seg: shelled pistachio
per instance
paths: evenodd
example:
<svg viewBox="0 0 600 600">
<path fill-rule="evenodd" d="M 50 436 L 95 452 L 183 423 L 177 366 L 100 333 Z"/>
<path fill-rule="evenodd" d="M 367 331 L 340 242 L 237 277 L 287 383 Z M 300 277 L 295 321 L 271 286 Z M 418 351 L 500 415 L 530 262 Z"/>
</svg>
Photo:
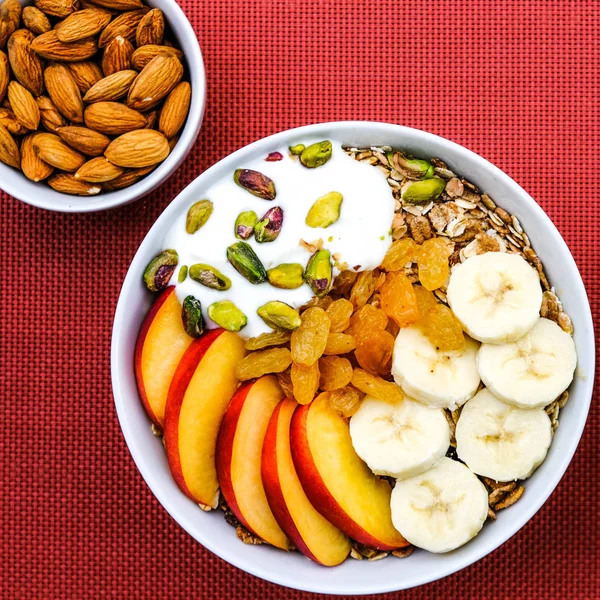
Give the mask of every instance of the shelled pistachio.
<svg viewBox="0 0 600 600">
<path fill-rule="evenodd" d="M 275 183 L 267 176 L 257 171 L 249 169 L 237 169 L 234 173 L 234 179 L 235 183 L 253 195 L 263 199 L 273 201 L 276 196 L 276 192 Z"/>
<path fill-rule="evenodd" d="M 283 289 L 296 289 L 302 286 L 304 282 L 303 276 L 304 274 L 304 269 L 302 265 L 298 263 L 283 263 L 267 271 L 267 276 L 270 284 L 275 287 Z"/>
<path fill-rule="evenodd" d="M 144 283 L 149 290 L 155 292 L 161 291 L 167 287 L 178 263 L 178 255 L 176 251 L 171 249 L 167 249 L 158 254 L 155 258 L 150 261 L 145 270 L 143 276 Z"/>
<path fill-rule="evenodd" d="M 220 291 L 228 290 L 231 286 L 231 282 L 229 278 L 224 275 L 218 270 L 210 265 L 198 263 L 190 266 L 189 271 L 190 278 L 206 287 Z"/>
<path fill-rule="evenodd" d="M 200 301 L 190 294 L 184 300 L 182 306 L 182 320 L 184 328 L 187 334 L 194 338 L 199 338 L 204 332 L 205 328 L 201 305 Z"/>
<path fill-rule="evenodd" d="M 317 199 L 309 210 L 305 221 L 308 226 L 314 228 L 326 228 L 336 222 L 340 217 L 343 198 L 341 193 L 333 191 Z"/>
<path fill-rule="evenodd" d="M 332 270 L 331 257 L 329 250 L 322 249 L 316 251 L 309 260 L 304 275 L 305 280 L 317 297 L 321 297 L 327 294 L 331 288 L 333 279 L 333 274 Z"/>
<path fill-rule="evenodd" d="M 332 155 L 332 144 L 328 139 L 323 141 L 312 144 L 303 150 L 300 155 L 300 161 L 306 168 L 316 168 L 321 166 L 328 162 Z"/>
<path fill-rule="evenodd" d="M 280 234 L 283 224 L 284 213 L 281 207 L 277 206 L 270 209 L 266 212 L 262 219 L 257 222 L 254 228 L 254 233 L 256 241 L 260 243 L 273 242 Z"/>
<path fill-rule="evenodd" d="M 213 211 L 213 203 L 209 200 L 200 200 L 191 206 L 188 212 L 186 220 L 186 230 L 188 234 L 195 234 L 200 228 L 204 226 L 210 217 Z"/>
<path fill-rule="evenodd" d="M 211 304 L 208 309 L 208 315 L 211 320 L 221 327 L 229 331 L 238 332 L 246 326 L 247 322 L 247 316 L 231 301 L 225 300 Z"/>
<path fill-rule="evenodd" d="M 267 280 L 267 273 L 262 263 L 250 245 L 245 242 L 237 242 L 227 248 L 226 254 L 228 260 L 237 271 L 245 278 L 253 284 L 260 284 Z"/>
<path fill-rule="evenodd" d="M 301 319 L 297 310 L 285 303 L 280 301 L 271 301 L 262 306 L 257 309 L 257 313 L 267 325 L 274 329 L 290 331 L 297 329 L 301 323 Z"/>
</svg>

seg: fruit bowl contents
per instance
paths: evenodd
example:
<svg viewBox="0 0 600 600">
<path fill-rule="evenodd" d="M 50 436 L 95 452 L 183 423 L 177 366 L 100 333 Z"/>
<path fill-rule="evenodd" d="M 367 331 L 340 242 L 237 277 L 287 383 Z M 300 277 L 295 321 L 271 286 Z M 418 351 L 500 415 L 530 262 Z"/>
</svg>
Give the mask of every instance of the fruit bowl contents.
<svg viewBox="0 0 600 600">
<path fill-rule="evenodd" d="M 348 558 L 378 560 L 387 556 L 407 557 L 415 547 L 440 554 L 468 543 L 497 512 L 514 504 L 524 494 L 524 482 L 546 458 L 577 362 L 571 324 L 518 220 L 438 159 L 414 158 L 392 147 L 350 148 L 330 140 L 310 139 L 242 164 L 190 203 L 166 233 L 162 249 L 142 273 L 146 287 L 158 295 L 139 331 L 134 361 L 139 394 L 157 435 L 163 438 L 171 473 L 179 488 L 205 511 L 221 509 L 244 542 L 297 550 L 321 565 L 336 566 Z"/>
</svg>

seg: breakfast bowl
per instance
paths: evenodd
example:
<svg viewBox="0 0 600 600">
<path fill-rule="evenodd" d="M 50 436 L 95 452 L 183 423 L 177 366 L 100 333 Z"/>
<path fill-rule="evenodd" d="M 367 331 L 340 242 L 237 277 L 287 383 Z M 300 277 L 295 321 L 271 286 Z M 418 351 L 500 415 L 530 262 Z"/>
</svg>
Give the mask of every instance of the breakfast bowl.
<svg viewBox="0 0 600 600">
<path fill-rule="evenodd" d="M 12 103 L 3 105 L 0 122 L 8 127 L 1 132 L 5 149 L 8 136 L 12 134 L 20 149 L 8 140 L 10 146 L 8 162 L 20 169 L 0 161 L 0 188 L 8 194 L 33 206 L 59 212 L 91 212 L 105 210 L 129 203 L 146 195 L 163 183 L 181 164 L 193 146 L 199 133 L 205 108 L 206 86 L 203 60 L 196 34 L 176 0 L 118 3 L 107 0 L 94 8 L 72 12 L 76 2 L 58 2 L 20 2 L 25 7 L 17 26 L 17 36 L 9 40 L 0 59 L 0 73 L 11 65 L 10 84 L 0 94 Z M 146 17 L 144 38 L 135 40 L 142 12 L 158 8 L 159 21 Z M 53 29 L 59 20 L 74 18 L 67 28 L 63 26 L 61 37 L 74 42 L 56 41 Z M 94 33 L 91 51 L 86 51 L 87 40 L 78 40 L 83 32 Z M 22 120 L 35 119 L 27 128 L 16 116 L 13 104 L 21 106 Z M 170 105 L 161 125 L 158 111 L 168 101 Z M 145 69 L 153 57 L 163 62 Z M 46 68 L 38 57 L 49 59 Z M 141 136 L 151 129 L 155 130 L 142 140 Z M 138 11 L 139 18 L 127 18 Z M 131 149 L 136 147 L 136 156 L 131 156 Z M 43 156 L 50 165 L 37 159 Z"/>
<path fill-rule="evenodd" d="M 390 124 L 372 122 L 336 122 L 301 127 L 264 138 L 237 151 L 210 168 L 191 184 L 164 211 L 145 238 L 134 258 L 123 285 L 113 324 L 112 348 L 111 349 L 112 383 L 116 407 L 125 440 L 139 470 L 152 492 L 172 517 L 196 540 L 223 559 L 245 571 L 269 581 L 300 590 L 349 596 L 350 594 L 373 594 L 411 588 L 441 578 L 474 563 L 504 543 L 529 521 L 551 494 L 567 468 L 575 451 L 586 421 L 593 387 L 594 344 L 591 312 L 580 275 L 565 242 L 545 213 L 527 193 L 508 176 L 480 156 L 450 141 L 422 131 Z M 366 162 L 358 180 L 353 171 L 343 171 L 344 177 L 339 177 L 334 186 L 342 192 L 337 200 L 333 191 L 318 199 L 306 216 L 306 225 L 326 227 L 338 218 L 339 222 L 334 225 L 347 228 L 339 235 L 339 244 L 344 247 L 344 257 L 363 257 L 366 264 L 379 264 L 384 253 L 389 262 L 390 251 L 385 249 L 392 243 L 392 237 L 401 239 L 406 230 L 403 217 L 394 216 L 400 205 L 411 196 L 407 192 L 409 189 L 414 199 L 416 191 L 423 192 L 423 186 L 414 186 L 414 178 L 402 181 L 401 177 L 394 178 L 399 173 L 391 167 L 392 164 L 402 170 L 423 171 L 423 181 L 428 181 L 426 194 L 437 194 L 437 199 L 442 191 L 433 189 L 441 182 L 447 200 L 451 195 L 461 210 L 476 210 L 488 216 L 490 212 L 496 213 L 490 222 L 496 223 L 497 231 L 511 231 L 503 248 L 509 260 L 526 262 L 517 256 L 516 250 L 524 245 L 515 241 L 515 237 L 529 242 L 539 257 L 536 264 L 536 256 L 531 249 L 532 265 L 539 264 L 539 277 L 544 280 L 544 307 L 541 318 L 535 314 L 535 323 L 543 323 L 559 332 L 556 335 L 568 338 L 568 344 L 577 352 L 577 367 L 573 377 L 574 363 L 571 364 L 569 377 L 558 391 L 561 392 L 570 383 L 568 393 L 551 403 L 546 402 L 521 408 L 509 408 L 533 416 L 542 422 L 543 435 L 549 437 L 542 456 L 534 459 L 518 473 L 510 472 L 508 476 L 492 474 L 481 481 L 470 473 L 468 487 L 474 482 L 476 499 L 483 492 L 483 504 L 471 503 L 472 513 L 483 511 L 483 517 L 474 532 L 463 540 L 446 546 L 437 546 L 425 540 L 421 546 L 432 551 L 418 550 L 409 555 L 404 537 L 418 547 L 421 531 L 404 530 L 402 520 L 394 515 L 394 503 L 400 515 L 401 507 L 406 515 L 406 506 L 400 507 L 400 493 L 404 493 L 407 484 L 422 476 L 414 473 L 430 473 L 442 466 L 461 470 L 458 479 L 469 470 L 456 460 L 438 457 L 420 470 L 405 474 L 392 493 L 392 518 L 397 531 L 390 532 L 390 537 L 380 543 L 371 543 L 375 536 L 365 536 L 364 528 L 369 529 L 368 518 L 362 524 L 354 517 L 354 523 L 345 528 L 343 519 L 338 519 L 340 504 L 347 501 L 333 493 L 328 496 L 329 501 L 319 505 L 331 474 L 322 469 L 310 490 L 307 481 L 307 465 L 312 460 L 317 465 L 318 459 L 304 451 L 320 436 L 315 431 L 304 444 L 298 442 L 292 451 L 294 464 L 309 502 L 303 505 L 309 513 L 312 504 L 353 539 L 363 543 L 352 547 L 352 558 L 371 558 L 371 560 L 354 561 L 350 558 L 328 564 L 342 563 L 333 568 L 325 568 L 326 560 L 320 560 L 321 565 L 307 559 L 299 552 L 285 552 L 269 545 L 255 546 L 256 538 L 246 520 L 242 503 L 247 501 L 243 496 L 233 494 L 236 483 L 233 478 L 256 469 L 251 465 L 252 457 L 261 450 L 244 445 L 256 432 L 249 426 L 253 433 L 234 442 L 238 445 L 238 462 L 234 464 L 231 435 L 239 421 L 250 422 L 253 413 L 245 414 L 236 409 L 248 403 L 264 407 L 269 403 L 273 407 L 273 393 L 277 401 L 282 394 L 273 392 L 277 384 L 264 384 L 262 396 L 256 391 L 257 383 L 252 383 L 263 372 L 245 373 L 239 367 L 246 359 L 236 366 L 236 378 L 250 381 L 235 391 L 235 384 L 225 393 L 221 379 L 216 386 L 215 372 L 221 368 L 219 363 L 206 364 L 201 378 L 192 376 L 199 371 L 190 370 L 190 366 L 202 365 L 202 357 L 210 351 L 210 345 L 227 335 L 235 337 L 235 334 L 218 334 L 220 330 L 211 330 L 180 351 L 186 354 L 177 367 L 167 397 L 166 415 L 159 419 L 143 383 L 139 378 L 145 366 L 139 362 L 145 351 L 145 339 L 153 324 L 152 316 L 161 309 L 158 305 L 166 306 L 176 295 L 165 290 L 151 309 L 152 299 L 146 286 L 163 289 L 172 277 L 177 281 L 178 272 L 174 270 L 179 255 L 185 264 L 191 255 L 185 247 L 178 246 L 178 256 L 172 248 L 183 238 L 179 234 L 171 235 L 185 228 L 188 235 L 205 235 L 207 242 L 223 245 L 222 254 L 225 255 L 225 245 L 235 242 L 236 253 L 241 247 L 234 236 L 234 231 L 238 239 L 249 239 L 244 215 L 248 215 L 248 208 L 258 195 L 265 207 L 271 205 L 276 193 L 274 180 L 279 194 L 287 193 L 296 201 L 284 206 L 285 218 L 291 219 L 301 193 L 308 193 L 312 199 L 319 189 L 329 191 L 328 173 L 335 175 L 334 164 L 345 169 L 349 163 L 343 156 Z M 236 536 L 236 531 L 222 517 L 221 510 L 209 511 L 219 505 L 218 495 L 203 500 L 202 494 L 195 492 L 205 484 L 202 478 L 196 481 L 185 472 L 192 454 L 186 454 L 180 447 L 188 437 L 203 445 L 202 436 L 192 434 L 184 420 L 178 420 L 185 410 L 189 418 L 194 421 L 188 400 L 187 386 L 202 384 L 205 377 L 210 383 L 211 395 L 223 392 L 225 396 L 219 400 L 223 404 L 220 415 L 206 415 L 206 421 L 217 421 L 218 437 L 211 450 L 210 460 L 217 462 L 221 490 L 229 506 L 221 505 L 227 516 L 238 526 L 237 534 L 249 544 L 244 544 Z M 323 416 L 324 422 L 331 417 L 332 427 L 324 432 L 330 446 L 323 456 L 337 453 L 335 435 L 344 429 L 341 434 L 349 445 L 349 438 L 346 423 L 336 412 L 334 417 L 330 408 L 323 408 L 327 391 L 317 397 L 311 404 L 312 395 L 298 407 L 294 401 L 284 400 L 277 405 L 266 433 L 267 438 L 273 434 L 273 416 L 280 418 L 282 413 L 290 409 L 293 414 L 289 431 L 291 436 L 300 436 L 308 430 L 311 423 L 321 422 L 316 419 Z M 194 265 L 201 274 L 194 275 L 194 281 L 187 277 L 188 268 L 179 270 L 181 283 L 177 285 L 186 290 L 181 296 L 189 294 L 195 281 L 204 281 L 212 295 L 222 293 L 231 286 L 231 280 L 238 285 L 238 273 L 242 273 L 248 264 L 247 261 L 241 266 L 233 251 L 228 259 L 238 272 L 227 270 L 227 261 L 214 258 L 214 265 L 228 275 L 224 277 L 218 270 L 207 265 Z M 376 482 L 371 488 L 373 495 L 368 497 L 366 504 L 372 512 L 378 511 L 379 495 L 385 493 L 389 507 L 390 490 L 387 482 L 395 470 L 390 465 L 379 468 L 378 474 L 389 476 L 385 478 L 376 478 L 356 456 L 346 457 L 337 464 L 343 473 L 346 463 L 356 466 L 357 477 L 367 477 Z M 265 243 L 272 240 L 259 238 L 274 229 L 268 229 L 276 222 L 274 210 L 279 206 L 269 210 L 261 221 L 253 220 L 250 226 L 258 242 L 263 242 L 253 247 L 264 258 L 269 252 L 272 260 L 287 260 L 296 250 Z M 252 298 L 255 288 L 267 294 L 274 293 L 266 282 L 230 297 L 249 315 L 229 330 L 238 331 L 247 324 L 250 335 L 255 336 L 265 331 L 260 321 L 254 318 L 250 311 L 267 298 L 261 298 L 256 302 Z M 323 275 L 313 276 L 311 262 L 320 256 L 328 240 L 330 243 L 336 235 L 323 234 L 318 243 L 308 239 L 304 229 L 301 245 L 313 253 L 303 276 L 316 295 L 323 297 L 319 287 Z M 286 516 L 291 514 L 290 502 L 284 497 L 284 502 L 289 510 L 281 512 L 271 502 L 274 493 L 270 480 L 268 464 L 265 469 L 265 457 L 269 454 L 262 448 L 262 471 L 258 470 L 258 479 L 246 481 L 246 491 L 251 494 L 252 485 L 261 489 L 260 474 L 272 509 L 284 529 Z M 407 205 L 409 229 L 414 226 L 416 238 L 418 227 L 414 218 L 422 217 L 435 203 L 419 204 L 421 196 L 411 205 Z M 384 286 L 399 277 L 379 276 L 372 289 L 379 289 L 380 298 L 370 310 L 375 311 L 380 302 L 385 309 Z M 481 403 L 490 395 L 485 389 L 472 397 L 481 386 L 478 378 L 468 395 L 471 398 L 465 406 L 471 406 L 471 422 L 477 397 Z M 363 453 L 353 430 L 360 427 L 359 418 L 351 417 L 350 430 L 356 451 L 372 468 L 368 452 Z M 189 296 L 184 299 L 184 330 L 192 334 L 199 321 L 195 313 L 185 312 Z M 386 177 L 393 180 L 387 183 L 395 189 L 396 204 L 385 201 L 377 208 L 378 198 L 385 192 Z M 466 278 L 466 265 L 476 265 L 480 256 L 461 256 L 456 269 Z M 359 212 L 352 212 L 357 207 L 351 203 L 357 193 L 360 198 L 365 198 L 366 190 L 360 186 L 367 181 L 372 192 Z M 221 326 L 230 326 L 240 313 L 228 313 L 230 321 L 223 320 L 216 309 L 207 315 Z M 223 239 L 227 234 L 208 232 L 212 219 L 216 225 L 226 221 L 226 227 L 231 228 L 229 242 Z M 399 373 L 406 381 L 405 393 L 417 398 L 418 387 L 414 380 L 410 380 L 410 373 Z M 458 407 L 466 401 L 457 398 L 444 405 L 447 418 L 459 413 Z M 453 287 L 454 270 L 447 290 L 454 311 L 458 314 L 460 302 Z M 281 290 L 289 294 L 285 302 L 299 306 L 312 296 L 293 296 L 298 290 Z M 229 353 L 223 353 L 223 362 L 238 353 L 238 358 L 244 354 L 238 342 L 226 347 Z M 361 265 L 351 262 L 343 267 L 336 257 L 336 268 L 344 274 L 352 270 L 360 271 Z M 304 167 L 311 167 L 311 179 L 301 185 L 292 178 L 304 175 Z M 296 543 L 294 544 L 308 556 L 315 552 L 285 530 Z M 220 193 L 224 193 L 232 204 L 221 210 L 216 199 Z M 394 348 L 393 378 L 398 382 L 396 356 L 403 352 L 403 346 Z M 521 338 L 510 333 L 491 352 Z M 282 283 L 275 280 L 275 274 L 283 274 L 275 268 L 268 269 L 269 282 L 276 287 Z M 337 213 L 326 223 L 310 223 L 313 218 L 322 219 L 324 214 L 330 219 L 332 202 Z M 307 302 L 312 308 L 307 309 L 323 315 L 326 312 L 319 307 L 319 299 Z M 400 338 L 402 333 L 415 328 L 403 326 L 390 328 Z M 552 300 L 556 315 L 548 312 L 547 299 L 560 297 L 560 302 Z M 368 178 L 381 166 L 386 175 L 384 178 L 379 172 L 377 180 Z M 542 301 L 541 289 L 536 290 L 536 312 Z M 354 307 L 365 304 L 354 295 L 349 295 Z M 461 457 L 460 439 L 458 440 L 458 459 L 469 464 L 470 458 Z M 422 239 L 416 240 L 420 248 L 434 246 Z M 469 335 L 486 338 L 469 325 Z M 369 258 L 369 252 L 381 252 L 375 263 Z M 275 318 L 273 313 L 258 315 L 270 322 Z M 491 497 L 501 495 L 503 502 L 493 505 Z M 353 217 L 351 222 L 340 219 L 340 204 L 343 215 Z M 510 479 L 525 479 L 525 489 Z M 527 277 L 537 271 L 531 265 L 526 267 Z M 353 375 L 352 383 L 362 391 L 361 383 Z M 492 480 L 507 482 L 501 490 Z M 180 443 L 178 456 L 174 457 L 172 449 Z M 310 204 L 304 206 L 300 214 L 303 219 Z M 170 408 L 171 398 L 178 398 L 175 408 Z M 455 449 L 450 448 L 448 456 L 456 458 Z M 203 262 L 209 262 L 213 258 L 202 254 Z M 354 219 L 358 221 L 358 232 L 352 228 Z M 419 272 L 420 281 L 425 285 L 424 273 Z M 379 391 L 369 392 L 377 401 Z M 384 231 L 378 220 L 383 213 Z M 438 299 L 447 297 L 436 289 Z M 294 356 L 294 333 L 292 333 L 292 356 Z M 235 204 L 238 191 L 242 204 Z M 261 414 L 254 415 L 254 421 L 261 421 Z M 276 173 L 286 173 L 287 182 Z M 500 390 L 497 393 L 510 396 L 512 393 Z M 358 415 L 368 400 L 364 400 L 356 415 Z M 496 391 L 496 388 L 486 380 L 487 387 Z M 263 173 L 247 169 L 257 166 Z M 322 166 L 334 154 L 329 166 Z M 290 339 L 283 334 L 281 344 Z M 381 384 L 389 392 L 389 382 Z M 490 509 L 488 509 L 487 494 L 490 493 Z M 286 235 L 286 224 L 283 225 L 282 236 Z M 163 441 L 161 426 L 166 426 Z M 491 251 L 483 257 L 502 252 Z M 361 370 L 362 379 L 370 377 Z M 423 252 L 414 260 L 422 261 Z M 236 219 L 237 210 L 245 210 Z M 490 230 L 487 234 L 495 239 L 495 234 Z M 469 316 L 464 317 L 466 331 Z M 328 209 L 312 212 L 315 207 Z M 538 275 L 535 275 L 538 289 L 540 286 Z M 477 208 L 482 200 L 485 209 Z M 371 547 L 368 552 L 363 551 L 365 545 Z M 481 357 L 482 364 L 491 361 Z M 560 405 L 560 427 L 557 418 Z M 230 455 L 224 449 L 230 444 Z M 517 400 L 522 403 L 530 400 L 527 398 Z M 291 235 L 298 235 L 288 226 Z M 227 404 L 232 394 L 235 393 L 229 406 Z M 464 229 L 453 233 L 463 235 Z M 551 318 L 561 324 L 549 323 Z M 246 279 L 256 273 L 246 273 Z M 448 438 L 442 448 L 448 448 Z M 284 387 L 283 379 L 276 379 Z M 420 403 L 406 403 L 409 407 Z M 261 445 L 266 431 L 262 431 Z M 174 304 L 181 315 L 179 304 Z M 492 512 L 493 520 L 486 517 Z M 331 140 L 332 144 L 318 140 Z M 270 378 L 260 377 L 258 382 Z M 223 302 L 215 302 L 214 305 L 223 305 Z M 338 539 L 330 532 L 332 537 L 326 539 Z M 351 550 L 346 546 L 345 555 Z M 391 152 L 392 148 L 403 152 Z M 333 233 L 341 229 L 329 229 Z M 333 392 L 327 398 L 330 403 Z M 370 397 L 370 405 L 376 405 Z M 442 429 L 449 426 L 440 423 Z M 390 168 L 384 166 L 389 160 Z M 215 199 L 214 204 L 206 198 Z M 380 542 L 387 533 L 378 538 Z M 406 158 L 415 155 L 418 159 Z M 530 440 L 535 445 L 539 440 Z M 465 441 L 465 456 L 468 454 Z M 298 242 L 294 236 L 294 247 Z M 280 252 L 282 247 L 288 254 Z M 306 311 L 301 314 L 304 321 Z M 352 325 L 357 336 L 356 325 Z M 293 359 L 302 364 L 300 358 Z M 413 330 L 414 336 L 421 335 Z M 388 552 L 395 547 L 398 551 Z M 547 274 L 549 285 L 543 273 Z M 428 298 L 434 298 L 421 291 Z M 363 364 L 357 355 L 359 365 Z M 239 452 L 247 450 L 244 456 Z M 182 382 L 187 377 L 183 389 Z M 549 418 L 552 419 L 552 432 Z M 163 447 L 166 444 L 167 456 Z M 252 340 L 265 338 L 253 337 Z M 474 466 L 472 468 L 475 471 L 479 468 Z"/>
</svg>

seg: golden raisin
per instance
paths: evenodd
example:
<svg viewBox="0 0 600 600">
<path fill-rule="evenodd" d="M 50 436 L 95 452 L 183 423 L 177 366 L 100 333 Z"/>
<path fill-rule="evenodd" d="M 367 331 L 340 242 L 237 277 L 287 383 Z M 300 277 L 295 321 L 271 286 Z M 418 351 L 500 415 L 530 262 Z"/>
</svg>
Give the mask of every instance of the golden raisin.
<svg viewBox="0 0 600 600">
<path fill-rule="evenodd" d="M 355 414 L 360 406 L 360 402 L 364 396 L 364 394 L 352 386 L 348 385 L 340 389 L 330 392 L 329 400 L 330 406 L 340 414 L 343 418 L 348 418 Z"/>
<path fill-rule="evenodd" d="M 357 279 L 352 288 L 350 299 L 356 309 L 358 309 L 366 304 L 376 289 L 376 284 L 378 276 L 378 272 L 374 271 L 363 271 L 358 275 Z"/>
<path fill-rule="evenodd" d="M 343 331 L 348 328 L 353 311 L 353 306 L 351 302 L 344 298 L 340 298 L 340 299 L 333 301 L 326 310 L 326 311 L 330 318 L 331 322 L 330 332 L 338 333 Z"/>
<path fill-rule="evenodd" d="M 387 271 L 397 271 L 402 269 L 415 259 L 415 255 L 416 243 L 410 238 L 403 238 L 393 242 L 387 252 L 383 260 L 381 267 Z"/>
<path fill-rule="evenodd" d="M 361 369 L 355 369 L 352 379 L 352 384 L 361 391 L 377 399 L 388 402 L 393 403 L 399 402 L 403 399 L 404 395 L 400 387 L 394 383 L 385 381 L 384 379 L 372 375 Z"/>
<path fill-rule="evenodd" d="M 293 397 L 293 386 L 291 378 L 291 369 L 289 368 L 284 371 L 277 374 L 278 382 L 282 390 L 286 397 L 291 398 Z"/>
<path fill-rule="evenodd" d="M 413 285 L 413 289 L 416 296 L 419 314 L 419 320 L 422 320 L 429 310 L 433 308 L 437 305 L 437 301 L 433 293 L 420 285 Z"/>
<path fill-rule="evenodd" d="M 357 272 L 349 270 L 343 271 L 335 278 L 332 289 L 333 293 L 340 295 L 346 295 L 350 293 L 352 287 L 358 276 Z"/>
<path fill-rule="evenodd" d="M 245 343 L 245 349 L 252 351 L 257 350 L 272 346 L 276 346 L 285 344 L 290 340 L 291 332 L 287 331 L 275 331 L 271 332 L 268 332 L 252 338 L 248 338 Z"/>
<path fill-rule="evenodd" d="M 251 353 L 239 362 L 235 370 L 235 375 L 238 380 L 244 381 L 260 377 L 268 373 L 278 373 L 286 370 L 292 361 L 291 352 L 286 348 L 272 348 Z"/>
<path fill-rule="evenodd" d="M 352 351 L 356 346 L 355 338 L 351 335 L 344 333 L 330 333 L 328 337 L 324 352 L 325 355 L 330 355 L 345 354 Z"/>
<path fill-rule="evenodd" d="M 326 346 L 331 322 L 329 317 L 323 308 L 318 307 L 312 307 L 302 313 L 301 318 L 301 325 L 291 334 L 291 353 L 294 362 L 302 365 L 309 366 L 313 364 L 322 356 Z"/>
<path fill-rule="evenodd" d="M 368 304 L 354 313 L 350 320 L 350 329 L 345 332 L 350 333 L 357 339 L 371 331 L 376 330 L 384 330 L 388 322 L 388 317 L 382 310 L 372 305 Z"/>
<path fill-rule="evenodd" d="M 320 374 L 318 361 L 309 366 L 292 363 L 291 372 L 291 379 L 293 387 L 293 396 L 299 404 L 309 404 L 314 398 L 319 386 Z"/>
<path fill-rule="evenodd" d="M 438 304 L 427 313 L 424 319 L 420 322 L 423 332 L 430 341 L 442 352 L 461 350 L 465 347 L 465 339 L 461 324 L 450 308 L 442 304 Z"/>
<path fill-rule="evenodd" d="M 337 356 L 325 356 L 319 359 L 320 379 L 319 386 L 321 390 L 329 391 L 336 390 L 349 384 L 352 378 L 353 373 L 353 369 L 349 360 L 345 358 Z"/>
<path fill-rule="evenodd" d="M 438 238 L 432 238 L 424 242 L 421 249 L 418 260 L 418 272 L 419 280 L 425 289 L 432 291 L 441 287 L 445 284 L 449 276 L 449 270 L 448 253 L 446 245 L 444 241 Z"/>
<path fill-rule="evenodd" d="M 373 331 L 367 336 L 360 339 L 355 352 L 355 356 L 360 366 L 372 375 L 389 375 L 391 368 L 392 356 L 395 338 L 384 329 L 383 331 Z"/>
<path fill-rule="evenodd" d="M 404 273 L 398 272 L 389 272 L 384 284 L 381 289 L 381 302 L 382 308 L 388 316 L 394 320 L 401 328 L 416 322 L 419 317 L 417 299 L 412 285 Z"/>
</svg>

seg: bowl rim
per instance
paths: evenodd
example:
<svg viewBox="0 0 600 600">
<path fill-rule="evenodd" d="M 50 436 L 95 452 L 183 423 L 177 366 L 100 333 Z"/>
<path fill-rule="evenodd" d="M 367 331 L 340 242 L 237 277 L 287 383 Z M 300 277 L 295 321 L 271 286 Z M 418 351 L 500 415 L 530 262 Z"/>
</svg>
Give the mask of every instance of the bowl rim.
<svg viewBox="0 0 600 600">
<path fill-rule="evenodd" d="M 18 183 L 8 183 L 2 178 L 1 190 L 19 201 L 37 208 L 59 213 L 83 213 L 100 212 L 128 204 L 146 196 L 166 181 L 178 169 L 194 146 L 202 125 L 206 104 L 207 90 L 205 66 L 198 39 L 190 21 L 176 0 L 149 0 L 149 4 L 158 4 L 161 9 L 174 12 L 167 19 L 174 36 L 185 48 L 185 56 L 192 87 L 192 95 L 189 113 L 177 143 L 170 155 L 152 172 L 128 188 L 98 195 L 82 197 L 57 192 L 48 186 L 46 182 L 37 183 L 29 180 L 16 169 L 0 163 L 0 173 L 5 169 L 20 175 Z M 35 186 L 40 192 L 39 194 L 28 191 L 29 186 Z M 59 198 L 68 200 L 65 206 L 59 205 Z M 31 4 L 32 0 L 20 0 L 23 5 Z"/>
<path fill-rule="evenodd" d="M 310 581 L 298 580 L 282 571 L 274 573 L 268 569 L 268 560 L 259 566 L 221 548 L 218 540 L 202 533 L 190 532 L 171 497 L 171 493 L 154 486 L 156 471 L 144 458 L 137 440 L 138 433 L 130 424 L 126 416 L 126 401 L 122 390 L 121 379 L 127 366 L 119 363 L 119 351 L 122 341 L 121 333 L 128 316 L 127 296 L 132 285 L 139 284 L 139 277 L 144 267 L 142 254 L 152 235 L 179 212 L 185 189 L 170 203 L 149 230 L 138 248 L 125 277 L 116 308 L 112 332 L 111 353 L 111 374 L 114 400 L 119 421 L 127 446 L 140 473 L 153 494 L 176 522 L 192 537 L 210 551 L 237 568 L 268 581 L 298 590 L 335 595 L 359 595 L 392 592 L 419 586 L 438 580 L 461 570 L 490 554 L 518 532 L 540 509 L 557 486 L 569 465 L 580 441 L 590 407 L 593 390 L 595 364 L 592 358 L 590 372 L 586 372 L 578 410 L 573 416 L 571 436 L 564 445 L 553 469 L 553 473 L 542 493 L 537 496 L 531 508 L 515 514 L 513 519 L 506 523 L 501 534 L 484 548 L 470 553 L 448 553 L 449 560 L 432 572 L 423 573 L 420 582 L 407 585 L 370 580 L 358 590 L 310 585 Z M 578 268 L 566 243 L 551 220 L 533 198 L 508 175 L 478 154 L 446 138 L 418 129 L 377 121 L 350 121 L 316 123 L 282 131 L 255 141 L 224 157 L 188 185 L 196 185 L 199 178 L 210 180 L 213 172 L 233 165 L 243 157 L 254 155 L 294 137 L 313 137 L 324 134 L 333 137 L 340 130 L 347 136 L 350 128 L 382 137 L 392 129 L 399 134 L 408 134 L 443 145 L 455 155 L 462 155 L 478 168 L 482 168 L 504 181 L 515 194 L 529 204 L 541 223 L 541 227 L 552 243 L 560 247 L 565 259 L 574 272 L 575 294 L 580 297 L 585 308 L 585 315 L 581 315 L 586 336 L 580 351 L 595 356 L 594 330 L 588 297 Z"/>
</svg>

